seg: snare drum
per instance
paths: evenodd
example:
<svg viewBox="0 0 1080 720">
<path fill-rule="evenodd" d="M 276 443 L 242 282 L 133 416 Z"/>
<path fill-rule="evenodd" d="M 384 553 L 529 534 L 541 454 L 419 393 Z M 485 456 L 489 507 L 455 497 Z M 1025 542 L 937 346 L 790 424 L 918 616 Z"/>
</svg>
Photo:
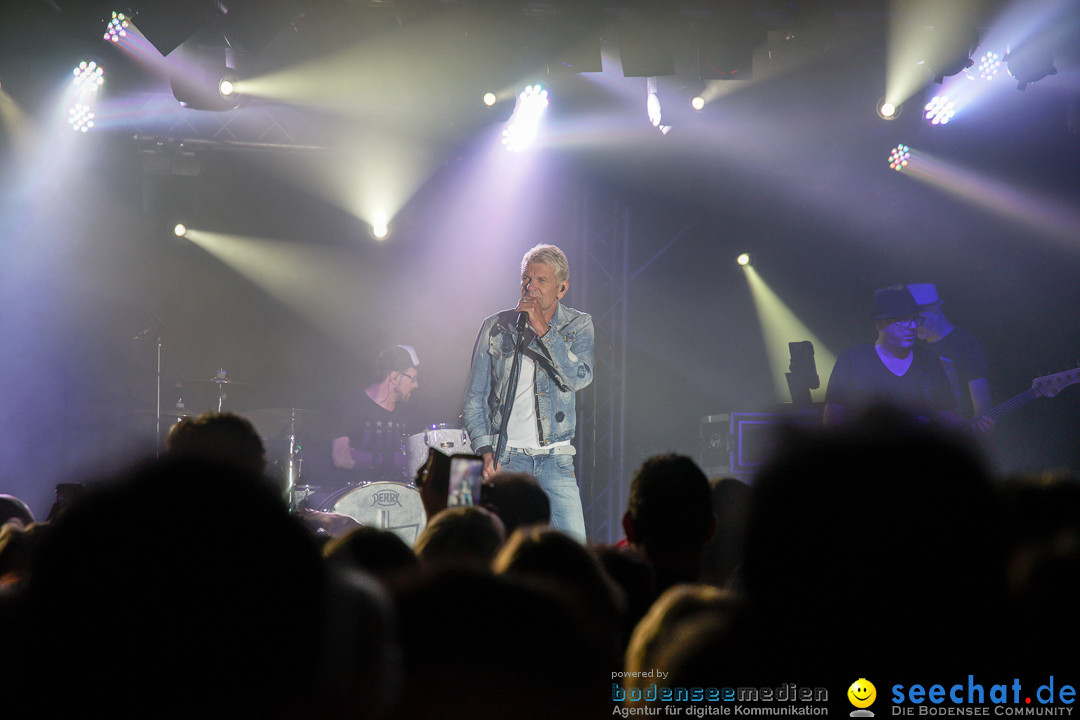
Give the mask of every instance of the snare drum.
<svg viewBox="0 0 1080 720">
<path fill-rule="evenodd" d="M 319 510 L 343 514 L 353 518 L 362 525 L 388 530 L 399 536 L 411 547 L 426 523 L 426 515 L 419 491 L 412 486 L 394 482 L 376 482 L 365 485 L 345 487 L 328 496 L 320 505 Z"/>
<path fill-rule="evenodd" d="M 427 460 L 429 448 L 434 448 L 446 455 L 461 454 L 471 454 L 472 450 L 467 432 L 463 429 L 450 428 L 444 424 L 436 424 L 422 432 L 408 437 L 405 442 L 406 454 L 406 476 L 412 479 Z"/>
</svg>

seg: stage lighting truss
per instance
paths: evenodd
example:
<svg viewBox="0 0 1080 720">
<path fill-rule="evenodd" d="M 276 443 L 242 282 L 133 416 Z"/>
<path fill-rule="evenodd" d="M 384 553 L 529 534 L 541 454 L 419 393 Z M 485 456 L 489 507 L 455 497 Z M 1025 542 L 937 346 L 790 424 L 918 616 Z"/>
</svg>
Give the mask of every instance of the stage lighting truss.
<svg viewBox="0 0 1080 720">
<path fill-rule="evenodd" d="M 934 96 L 926 105 L 924 109 L 924 117 L 933 125 L 946 125 L 956 114 L 955 104 L 945 96 Z"/>
<path fill-rule="evenodd" d="M 910 148 L 903 143 L 893 148 L 889 157 L 889 168 L 899 172 L 906 168 L 910 159 Z"/>
<path fill-rule="evenodd" d="M 103 38 L 108 41 L 115 43 L 119 43 L 121 39 L 127 36 L 130 26 L 130 20 L 124 13 L 120 13 L 113 11 L 112 16 L 107 25 Z"/>
</svg>

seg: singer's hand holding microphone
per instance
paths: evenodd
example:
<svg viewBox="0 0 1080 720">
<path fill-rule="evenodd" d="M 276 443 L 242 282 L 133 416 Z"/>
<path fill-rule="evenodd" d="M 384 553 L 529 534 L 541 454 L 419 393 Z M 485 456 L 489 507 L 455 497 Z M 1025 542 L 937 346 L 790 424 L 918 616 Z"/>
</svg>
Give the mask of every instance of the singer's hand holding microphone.
<svg viewBox="0 0 1080 720">
<path fill-rule="evenodd" d="M 517 305 L 518 315 L 516 321 L 516 325 L 518 332 L 522 332 L 527 324 L 531 325 L 537 336 L 542 337 L 546 332 L 548 328 L 548 324 L 544 319 L 538 299 L 528 295 L 524 295 L 519 301 Z"/>
</svg>

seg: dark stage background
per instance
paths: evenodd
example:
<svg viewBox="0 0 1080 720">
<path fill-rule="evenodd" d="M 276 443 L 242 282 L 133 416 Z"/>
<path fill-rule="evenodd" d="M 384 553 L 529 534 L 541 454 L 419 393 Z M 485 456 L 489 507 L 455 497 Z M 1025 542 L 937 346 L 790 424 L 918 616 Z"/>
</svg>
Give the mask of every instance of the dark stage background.
<svg viewBox="0 0 1080 720">
<path fill-rule="evenodd" d="M 596 315 L 598 343 L 622 357 L 625 478 L 648 455 L 669 450 L 698 455 L 701 415 L 772 410 L 780 401 L 756 309 L 735 255 L 748 250 L 763 281 L 833 353 L 875 336 L 867 317 L 874 289 L 900 282 L 936 282 L 950 319 L 982 339 L 989 357 L 994 400 L 999 403 L 1027 389 L 1034 377 L 1076 366 L 1080 353 L 1080 140 L 1065 120 L 1080 91 L 1077 68 L 1061 61 L 1059 74 L 1018 93 L 1010 83 L 946 127 L 928 127 L 910 107 L 894 122 L 883 122 L 872 110 L 884 87 L 884 15 L 878 12 L 849 25 L 831 22 L 755 59 L 755 76 L 699 113 L 682 110 L 690 85 L 678 76 L 657 80 L 673 130 L 664 136 L 647 123 L 643 78 L 623 78 L 616 56 L 605 56 L 603 78 L 569 74 L 545 77 L 553 101 L 535 149 L 519 158 L 498 148 L 499 125 L 444 104 L 400 123 L 387 107 L 350 112 L 309 110 L 344 139 L 309 149 L 228 144 L 191 122 L 186 134 L 200 166 L 196 176 L 149 173 L 136 134 L 177 137 L 175 118 L 149 118 L 137 110 L 169 90 L 139 88 L 126 100 L 136 109 L 90 133 L 21 145 L 5 123 L 0 198 L 0 490 L 23 497 L 44 517 L 58 482 L 88 480 L 154 452 L 157 344 L 139 333 L 160 325 L 162 404 L 209 410 L 216 402 L 212 380 L 221 369 L 231 381 L 226 410 L 299 408 L 321 413 L 343 389 L 365 385 L 364 369 L 385 344 L 412 343 L 421 355 L 421 389 L 408 409 L 415 424 L 456 423 L 475 332 L 486 315 L 512 305 L 517 295 L 519 257 L 536 242 L 559 243 L 576 261 L 565 303 Z M 986 446 L 997 473 L 1057 469 L 1080 473 L 1080 389 L 1070 388 L 1004 418 Z M 419 167 L 382 243 L 337 199 L 372 191 L 388 168 L 378 150 L 384 136 L 417 144 L 390 168 Z M 44 88 L 33 83 L 71 55 L 24 42 L 4 45 L 0 86 L 40 129 L 52 122 Z M 888 169 L 886 157 L 902 141 L 953 170 L 937 186 Z M 598 251 L 590 231 L 615 226 L 624 231 L 625 263 L 582 259 Z M 605 307 L 586 304 L 614 275 L 625 280 L 625 326 Z M 195 228 L 232 238 L 223 245 L 200 245 L 170 235 L 171 221 L 183 214 Z M 255 102 L 225 115 L 249 117 L 260 109 Z M 329 194 L 320 179 L 345 177 Z M 192 490 L 212 503 L 213 487 Z"/>
</svg>

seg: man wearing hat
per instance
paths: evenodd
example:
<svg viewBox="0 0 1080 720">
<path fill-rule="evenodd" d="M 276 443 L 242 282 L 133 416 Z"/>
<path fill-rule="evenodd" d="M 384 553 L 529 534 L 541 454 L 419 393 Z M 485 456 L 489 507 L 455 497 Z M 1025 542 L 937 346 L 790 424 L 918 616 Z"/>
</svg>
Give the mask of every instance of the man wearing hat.
<svg viewBox="0 0 1080 720">
<path fill-rule="evenodd" d="M 876 291 L 872 316 L 877 332 L 877 341 L 851 347 L 839 355 L 830 377 L 826 393 L 824 420 L 826 424 L 839 424 L 853 412 L 874 404 L 885 403 L 900 407 L 920 417 L 940 419 L 952 423 L 959 423 L 958 406 L 942 366 L 932 352 L 916 342 L 922 318 L 918 304 L 908 287 L 898 285 Z"/>
<path fill-rule="evenodd" d="M 919 306 L 922 321 L 917 335 L 939 359 L 944 368 L 962 412 L 968 418 L 977 417 L 991 409 L 991 405 L 987 358 L 979 341 L 970 333 L 952 324 L 945 316 L 941 308 L 943 303 L 934 284 L 918 283 L 907 286 Z M 981 417 L 974 425 L 979 432 L 989 432 L 993 427 L 993 419 Z"/>
</svg>

